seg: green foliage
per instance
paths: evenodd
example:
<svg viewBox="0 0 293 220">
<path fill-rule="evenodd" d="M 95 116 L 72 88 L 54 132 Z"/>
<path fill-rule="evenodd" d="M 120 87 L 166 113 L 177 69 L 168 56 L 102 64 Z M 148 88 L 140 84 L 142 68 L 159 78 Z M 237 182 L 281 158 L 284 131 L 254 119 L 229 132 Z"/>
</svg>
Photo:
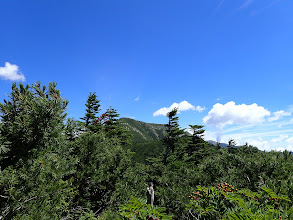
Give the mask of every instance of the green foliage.
<svg viewBox="0 0 293 220">
<path fill-rule="evenodd" d="M 74 171 L 71 165 L 75 163 L 75 159 L 70 155 L 71 150 L 66 144 L 62 132 L 64 127 L 63 122 L 66 115 L 65 110 L 68 102 L 60 97 L 60 92 L 55 88 L 56 84 L 50 83 L 47 90 L 45 86 L 41 88 L 40 83 L 37 83 L 33 86 L 26 86 L 13 84 L 11 94 L 8 100 L 4 100 L 4 104 L 0 103 L 0 109 L 2 121 L 1 132 L 1 139 L 4 140 L 4 144 L 6 149 L 1 151 L 0 195 L 0 210 L 2 218 L 12 219 L 16 218 L 41 219 L 55 219 L 61 216 L 66 216 L 72 203 L 72 200 L 76 192 L 72 184 L 70 177 Z"/>
<path fill-rule="evenodd" d="M 165 164 L 167 163 L 167 159 L 169 155 L 169 148 L 173 152 L 179 144 L 180 137 L 184 134 L 184 130 L 182 129 L 180 129 L 178 122 L 178 117 L 176 117 L 178 110 L 179 109 L 175 108 L 168 113 L 167 114 L 168 119 L 169 117 L 169 121 L 167 125 L 166 123 L 166 132 L 167 132 L 166 136 L 164 140 L 166 145 L 166 150 L 163 163 Z"/>
<path fill-rule="evenodd" d="M 205 126 L 197 125 L 188 125 L 190 126 L 190 130 L 192 133 L 190 137 L 188 138 L 186 142 L 188 143 L 186 147 L 185 148 L 185 152 L 187 153 L 187 157 L 185 160 L 189 162 L 193 162 L 198 165 L 200 161 L 207 156 L 213 153 L 216 149 L 216 148 L 207 142 L 204 141 L 202 137 L 205 130 L 202 128 Z"/>
<path fill-rule="evenodd" d="M 119 120 L 122 126 L 124 127 L 131 133 L 132 137 L 132 141 L 135 143 L 139 142 L 142 143 L 154 141 L 158 141 L 162 140 L 165 136 L 166 135 L 165 126 L 164 124 L 161 124 L 147 123 L 128 118 L 120 118 Z"/>
<path fill-rule="evenodd" d="M 290 200 L 285 196 L 276 195 L 270 188 L 263 187 L 257 192 L 253 192 L 248 189 L 236 190 L 232 185 L 226 184 L 218 184 L 217 188 L 213 187 L 198 187 L 197 192 L 193 192 L 190 196 L 190 201 L 187 207 L 191 216 L 198 219 L 264 219 L 291 219 L 293 216 L 293 209 L 289 205 Z"/>
<path fill-rule="evenodd" d="M 82 123 L 71 118 L 65 123 L 67 101 L 62 98 L 54 83 L 50 83 L 48 87 L 41 87 L 40 83 L 32 85 L 13 84 L 9 98 L 0 104 L 0 219 L 130 219 L 263 219 L 293 219 L 293 155 L 289 152 L 264 152 L 247 144 L 241 147 L 235 147 L 232 140 L 227 148 L 211 145 L 203 139 L 203 126 L 191 125 L 192 134 L 188 135 L 179 127 L 176 108 L 168 114 L 167 131 L 163 132 L 162 125 L 149 124 L 132 120 L 121 120 L 116 110 L 112 108 L 98 116 L 100 106 L 95 93 L 90 95 L 87 101 L 87 111 Z M 145 204 L 147 182 L 154 182 L 155 197 L 154 208 Z M 140 141 L 130 142 L 129 131 L 138 130 L 135 138 Z M 233 185 L 221 184 L 216 187 L 211 187 L 227 181 Z M 159 139 L 165 135 L 165 140 Z"/>
<path fill-rule="evenodd" d="M 112 138 L 107 138 L 103 131 L 95 134 L 91 133 L 86 133 L 80 136 L 73 144 L 73 149 L 78 161 L 74 183 L 78 191 L 78 205 L 92 210 L 95 212 L 101 212 L 110 204 L 117 201 L 118 198 L 113 197 L 113 193 L 115 192 L 116 186 L 123 177 L 124 174 L 130 163 L 130 158 L 131 154 L 123 150 L 118 139 Z"/>
<path fill-rule="evenodd" d="M 131 135 L 123 126 L 123 124 L 122 126 L 119 119 L 118 121 L 119 115 L 116 110 L 111 107 L 107 110 L 106 115 L 107 119 L 106 119 L 104 124 L 104 128 L 106 132 L 107 137 L 112 138 L 114 137 L 119 139 L 120 143 L 124 145 L 129 144 L 131 139 L 130 140 Z"/>
<path fill-rule="evenodd" d="M 87 107 L 85 117 L 79 118 L 82 119 L 84 122 L 84 124 L 86 128 L 93 132 L 98 132 L 96 131 L 100 130 L 101 126 L 97 121 L 98 117 L 97 114 L 98 114 L 100 110 L 100 106 L 99 102 L 100 102 L 97 98 L 96 94 L 94 93 L 90 93 L 86 103 L 85 106 Z"/>
<path fill-rule="evenodd" d="M 127 204 L 120 206 L 120 213 L 124 218 L 125 219 L 134 219 L 149 220 L 153 220 L 160 219 L 165 220 L 172 219 L 172 215 L 168 215 L 165 213 L 166 209 L 167 208 L 159 207 L 155 207 L 157 206 L 152 207 L 148 204 L 146 204 L 144 199 L 138 199 L 134 197 L 132 197 L 132 198 Z"/>
<path fill-rule="evenodd" d="M 15 83 L 12 86 L 12 91 L 8 100 L 4 100 L 4 104 L 0 103 L 0 112 L 2 120 L 1 135 L 6 140 L 5 151 L 0 162 L 1 169 L 3 169 L 10 165 L 15 165 L 20 159 L 25 160 L 36 151 L 41 149 L 45 146 L 55 141 L 63 127 L 63 121 L 66 116 L 65 111 L 68 101 L 60 97 L 60 91 L 56 89 L 56 84 L 50 82 L 48 89 L 44 86 L 41 88 L 39 81 L 35 85 L 31 86 L 28 85 L 24 87 L 21 83 L 18 88 Z"/>
<path fill-rule="evenodd" d="M 158 141 L 139 142 L 135 142 L 131 144 L 133 145 L 127 145 L 126 147 L 130 149 L 130 150 L 136 154 L 133 156 L 133 160 L 136 162 L 141 163 L 147 163 L 147 159 L 151 157 L 157 157 L 158 155 L 162 155 L 164 151 L 164 146 L 162 141 L 160 140 L 156 140 Z"/>
</svg>

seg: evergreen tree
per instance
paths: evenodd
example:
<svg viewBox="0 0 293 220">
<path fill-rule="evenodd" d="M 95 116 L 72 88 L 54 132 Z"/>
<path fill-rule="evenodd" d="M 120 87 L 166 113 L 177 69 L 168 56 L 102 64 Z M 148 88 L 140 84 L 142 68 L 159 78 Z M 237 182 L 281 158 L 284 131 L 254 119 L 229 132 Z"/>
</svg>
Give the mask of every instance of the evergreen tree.
<svg viewBox="0 0 293 220">
<path fill-rule="evenodd" d="M 180 129 L 178 122 L 178 117 L 176 117 L 178 110 L 179 109 L 175 108 L 168 113 L 167 112 L 167 116 L 169 120 L 168 124 L 166 124 L 166 131 L 167 133 L 165 139 L 166 149 L 164 158 L 163 163 L 166 164 L 170 148 L 173 153 L 175 149 L 181 136 L 184 134 L 184 130 L 182 129 Z"/>
<path fill-rule="evenodd" d="M 12 91 L 8 100 L 4 100 L 4 104 L 0 103 L 0 112 L 2 120 L 2 124 L 0 133 L 3 138 L 5 138 L 6 146 L 6 153 L 2 155 L 2 160 L 0 161 L 0 165 L 3 169 L 8 166 L 16 164 L 19 159 L 26 160 L 33 152 L 42 148 L 51 141 L 58 137 L 60 132 L 63 128 L 63 122 L 66 116 L 65 110 L 69 102 L 60 97 L 60 91 L 56 89 L 56 83 L 50 83 L 48 89 L 44 86 L 42 89 L 38 81 L 33 87 L 28 85 L 24 87 L 23 84 L 19 84 L 19 88 L 17 87 L 15 82 L 12 86 Z"/>
<path fill-rule="evenodd" d="M 75 153 L 78 160 L 76 178 L 75 176 L 74 184 L 78 190 L 78 194 L 76 197 L 76 206 L 80 209 L 87 209 L 91 210 L 96 214 L 101 212 L 113 205 L 114 201 L 116 202 L 120 199 L 114 196 L 115 191 L 121 180 L 126 170 L 130 164 L 130 153 L 122 148 L 118 139 L 116 138 L 105 138 L 105 134 L 104 131 L 100 131 L 94 134 L 90 133 L 82 134 L 72 145 Z"/>
<path fill-rule="evenodd" d="M 233 149 L 233 148 L 236 144 L 235 140 L 234 139 L 230 139 L 228 143 L 228 147 L 227 145 L 228 149 L 228 152 L 231 153 Z"/>
<path fill-rule="evenodd" d="M 73 141 L 82 133 L 81 131 L 85 130 L 83 123 L 79 121 L 77 121 L 72 118 L 68 118 L 66 123 L 64 131 L 65 133 L 66 139 L 72 142 Z"/>
<path fill-rule="evenodd" d="M 98 117 L 97 114 L 98 114 L 100 110 L 100 106 L 99 102 L 100 102 L 97 98 L 96 94 L 94 93 L 90 93 L 90 94 L 85 105 L 87 107 L 85 117 L 79 118 L 83 120 L 86 128 L 95 133 L 99 130 L 100 130 L 101 126 L 97 121 Z"/>
<path fill-rule="evenodd" d="M 107 110 L 106 115 L 103 119 L 104 121 L 104 126 L 106 133 L 107 137 L 115 137 L 119 139 L 120 143 L 125 144 L 130 143 L 130 134 L 121 124 L 119 120 L 119 115 L 116 110 L 111 107 Z"/>
<path fill-rule="evenodd" d="M 4 100 L 4 104 L 0 102 L 0 108 L 1 120 L 3 124 L 1 127 L 1 138 L 4 142 L 0 143 L 5 145 L 5 150 L 0 152 L 0 219 L 59 219 L 68 213 L 74 194 L 74 189 L 71 185 L 69 178 L 74 171 L 74 160 L 71 156 L 71 150 L 65 143 L 63 134 L 65 111 L 68 101 L 60 97 L 60 91 L 56 89 L 56 83 L 50 83 L 48 89 L 45 86 L 41 88 L 40 83 L 31 86 L 27 85 L 19 84 L 19 87 L 14 83 L 8 100 Z"/>
<path fill-rule="evenodd" d="M 188 125 L 190 126 L 190 130 L 192 133 L 191 140 L 188 146 L 188 147 L 187 151 L 189 155 L 190 155 L 199 150 L 200 146 L 201 145 L 199 144 L 204 142 L 202 138 L 205 131 L 203 128 L 205 126 L 199 125 Z"/>
</svg>

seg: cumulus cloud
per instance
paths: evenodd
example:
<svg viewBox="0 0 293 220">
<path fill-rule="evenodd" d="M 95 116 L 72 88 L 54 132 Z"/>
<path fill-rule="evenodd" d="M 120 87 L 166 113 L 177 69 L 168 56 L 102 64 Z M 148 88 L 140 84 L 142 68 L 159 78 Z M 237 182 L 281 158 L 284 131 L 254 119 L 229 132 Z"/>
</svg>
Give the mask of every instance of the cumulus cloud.
<svg viewBox="0 0 293 220">
<path fill-rule="evenodd" d="M 8 63 L 10 62 L 5 62 L 5 66 L 4 67 L 0 67 L 0 78 L 4 79 L 5 80 L 21 81 L 25 81 L 25 77 L 21 72 L 20 74 L 19 67 L 16 65 Z"/>
<path fill-rule="evenodd" d="M 282 110 L 278 111 L 273 113 L 274 116 L 268 118 L 269 123 L 270 122 L 278 120 L 284 117 L 285 116 L 290 116 L 291 114 L 290 112 L 286 112 Z"/>
<path fill-rule="evenodd" d="M 182 111 L 192 110 L 200 112 L 204 110 L 206 108 L 199 106 L 196 107 L 186 101 L 183 101 L 179 103 L 174 103 L 169 107 L 164 107 L 160 109 L 153 113 L 153 115 L 154 117 L 159 116 L 161 115 L 166 116 L 168 112 L 169 112 L 175 108 L 177 108 L 179 114 Z"/>
<path fill-rule="evenodd" d="M 260 123 L 264 121 L 266 116 L 270 116 L 270 112 L 263 107 L 259 106 L 255 103 L 250 105 L 243 104 L 239 105 L 237 105 L 232 101 L 225 104 L 224 105 L 219 103 L 215 104 L 211 110 L 209 111 L 208 115 L 203 118 L 203 122 L 208 125 L 214 125 L 214 126 L 219 128 L 223 128 L 228 125 L 238 124 L 242 125 L 247 124 L 255 124 Z"/>
</svg>

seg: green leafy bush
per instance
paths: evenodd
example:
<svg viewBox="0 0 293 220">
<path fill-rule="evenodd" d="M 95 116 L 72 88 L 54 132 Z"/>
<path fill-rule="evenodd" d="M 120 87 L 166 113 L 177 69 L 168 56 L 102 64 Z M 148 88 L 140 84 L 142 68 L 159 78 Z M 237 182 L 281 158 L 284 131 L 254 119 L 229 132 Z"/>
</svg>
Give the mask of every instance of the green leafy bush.
<svg viewBox="0 0 293 220">
<path fill-rule="evenodd" d="M 232 185 L 225 183 L 224 184 L 220 184 L 216 187 L 198 187 L 197 192 L 193 192 L 190 196 L 190 201 L 187 208 L 191 216 L 198 219 L 245 219 L 286 219 L 293 219 L 293 208 L 290 208 L 289 204 L 290 200 L 285 196 L 275 194 L 270 188 L 262 187 L 257 193 L 247 189 L 236 190 Z"/>
<path fill-rule="evenodd" d="M 145 200 L 132 197 L 132 198 L 127 204 L 123 205 L 120 206 L 120 215 L 124 217 L 124 219 L 130 219 L 151 220 L 157 220 L 161 219 L 164 220 L 168 220 L 172 219 L 172 215 L 168 215 L 165 213 L 166 209 L 167 208 L 159 207 L 155 206 L 153 207 L 145 202 Z"/>
</svg>

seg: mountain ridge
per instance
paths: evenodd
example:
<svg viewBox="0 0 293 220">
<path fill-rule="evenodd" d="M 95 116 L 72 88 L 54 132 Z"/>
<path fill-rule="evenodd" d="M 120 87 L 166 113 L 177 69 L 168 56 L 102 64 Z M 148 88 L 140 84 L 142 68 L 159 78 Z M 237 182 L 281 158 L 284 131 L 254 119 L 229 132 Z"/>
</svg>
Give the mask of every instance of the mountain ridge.
<svg viewBox="0 0 293 220">
<path fill-rule="evenodd" d="M 163 139 L 166 133 L 164 124 L 159 124 L 143 122 L 138 120 L 123 117 L 119 119 L 121 124 L 123 125 L 125 129 L 129 131 L 133 136 L 132 139 L 136 142 L 141 142 L 159 140 Z"/>
<path fill-rule="evenodd" d="M 135 142 L 142 142 L 151 141 L 162 140 L 165 136 L 166 132 L 165 128 L 165 124 L 148 123 L 130 118 L 129 118 L 124 117 L 119 119 L 121 124 L 123 125 L 125 129 L 129 131 L 132 135 L 132 140 Z M 216 146 L 217 146 L 218 142 L 211 140 L 206 140 L 207 142 Z M 225 143 L 220 143 L 221 148 L 222 147 L 226 147 L 229 145 Z"/>
</svg>

